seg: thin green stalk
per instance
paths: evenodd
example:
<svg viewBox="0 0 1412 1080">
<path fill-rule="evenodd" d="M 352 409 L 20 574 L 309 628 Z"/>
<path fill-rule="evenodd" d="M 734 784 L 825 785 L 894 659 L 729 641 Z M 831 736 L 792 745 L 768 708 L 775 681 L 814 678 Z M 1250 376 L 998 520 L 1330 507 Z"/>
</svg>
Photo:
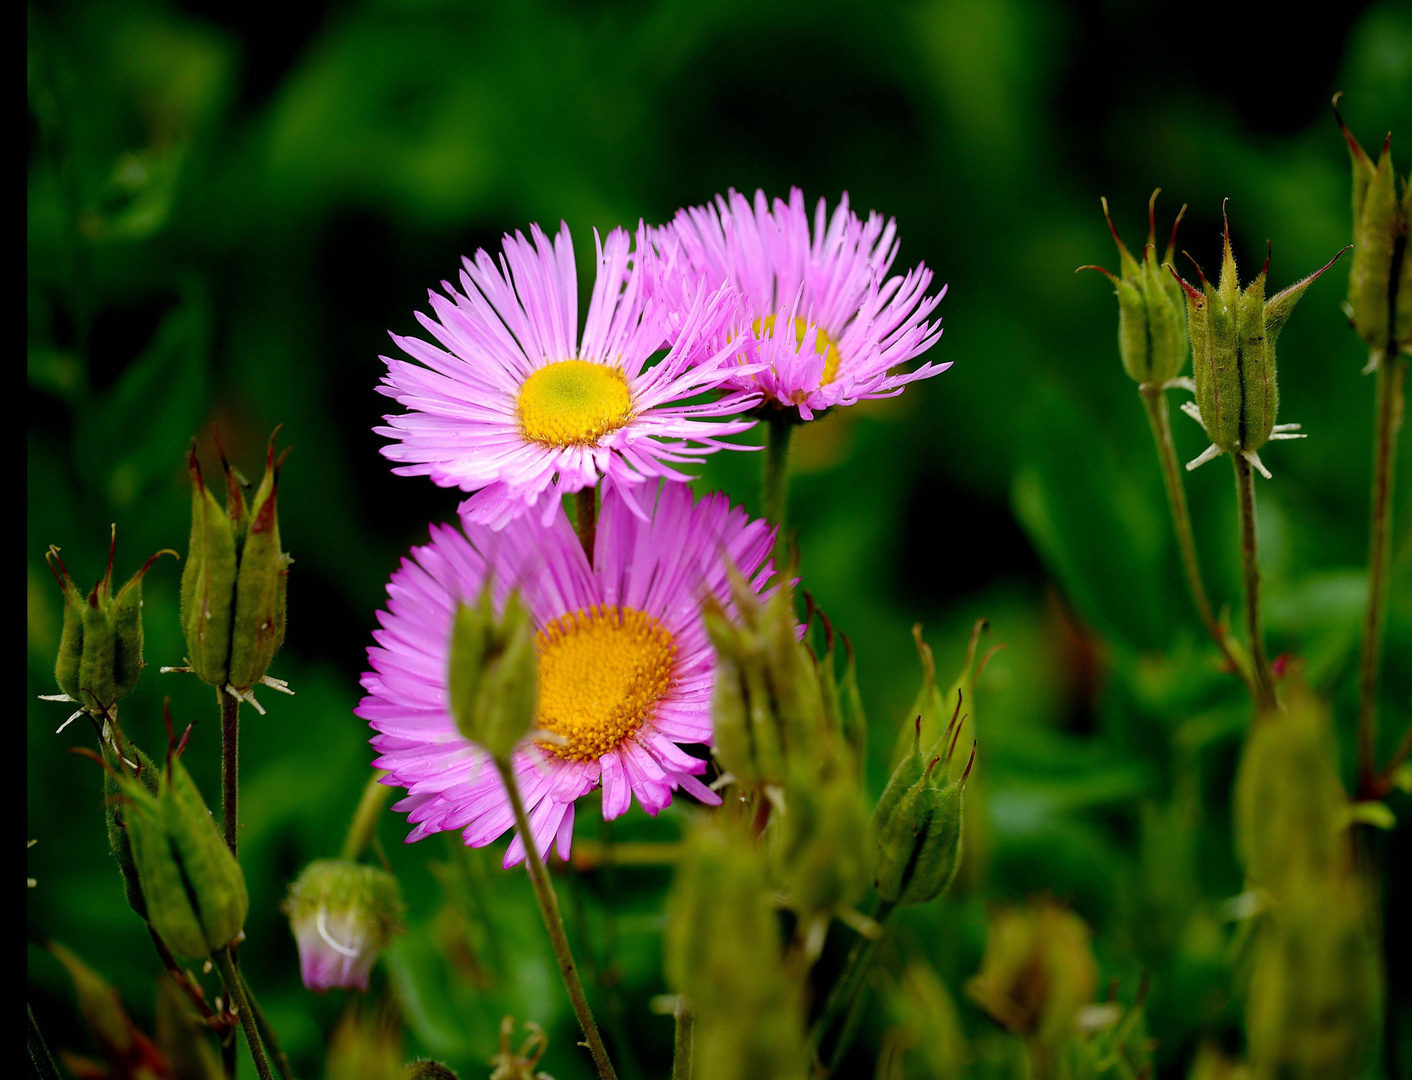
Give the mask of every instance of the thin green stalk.
<svg viewBox="0 0 1412 1080">
<path fill-rule="evenodd" d="M 587 1000 L 569 944 L 555 893 L 537 848 L 511 763 L 508 759 L 497 759 L 495 763 L 511 803 L 518 834 L 523 844 L 529 877 L 570 999 L 601 1080 L 617 1080 L 617 1075 L 609 1059 Z"/>
<path fill-rule="evenodd" d="M 38 1075 L 44 1080 L 60 1080 L 61 1075 L 34 1017 L 31 1007 L 27 1001 L 27 1025 L 26 1040 L 28 1053 Z"/>
<path fill-rule="evenodd" d="M 815 1055 L 819 1054 L 830 1031 L 841 1017 L 844 1024 L 830 1054 L 826 1072 L 831 1072 L 838 1064 L 847 1048 L 850 1038 L 853 1015 L 868 972 L 882 937 L 881 929 L 895 909 L 895 904 L 877 899 L 870 917 L 879 925 L 880 931 L 876 937 L 869 938 L 860 935 L 850 951 L 839 977 L 826 1000 L 824 1008 L 811 1033 L 811 1048 Z"/>
<path fill-rule="evenodd" d="M 355 861 L 360 858 L 376 834 L 377 824 L 393 789 L 379 782 L 387 773 L 379 769 L 367 782 L 347 832 L 340 856 L 343 860 Z"/>
<path fill-rule="evenodd" d="M 1372 359 L 1376 366 L 1376 405 L 1368 576 L 1368 601 L 1365 617 L 1360 668 L 1360 699 L 1358 737 L 1361 794 L 1375 798 L 1382 780 L 1377 764 L 1378 689 L 1382 655 L 1382 638 L 1386 623 L 1392 540 L 1392 504 L 1397 442 L 1403 414 L 1407 358 L 1390 349 Z"/>
<path fill-rule="evenodd" d="M 291 1067 L 274 1031 L 268 1022 L 243 973 L 238 973 L 243 991 L 250 1007 L 260 1039 L 273 1059 L 275 1066 L 283 1080 L 295 1080 Z"/>
<path fill-rule="evenodd" d="M 238 972 L 230 949 L 222 949 L 213 954 L 212 958 L 219 972 L 234 1007 L 260 1080 L 274 1080 L 258 1030 L 257 1022 L 242 980 Z"/>
<path fill-rule="evenodd" d="M 765 458 L 763 481 L 763 505 L 766 520 L 777 529 L 774 557 L 776 571 L 782 570 L 786 564 L 787 550 L 786 530 L 787 526 L 789 468 L 789 445 L 795 422 L 791 413 L 776 408 L 767 414 Z"/>
<path fill-rule="evenodd" d="M 233 856 L 237 856 L 238 828 L 238 769 L 239 699 L 225 689 L 218 689 L 217 693 L 221 716 L 221 766 L 222 786 L 221 793 L 222 821 L 225 840 Z M 235 1080 L 237 1063 L 236 1045 L 233 1037 L 222 1042 L 221 1056 L 223 1072 L 227 1080 Z M 238 969 L 238 960 L 232 947 L 230 959 L 233 969 Z"/>
<path fill-rule="evenodd" d="M 597 490 L 596 486 L 581 489 L 575 493 L 576 529 L 582 546 L 591 564 L 592 563 L 596 538 Z"/>
<path fill-rule="evenodd" d="M 693 1071 L 694 1033 L 694 1016 L 684 996 L 678 996 L 674 1012 L 675 1026 L 675 1036 L 671 1080 L 691 1080 Z"/>
<path fill-rule="evenodd" d="M 1159 459 L 1173 524 L 1191 597 L 1200 617 L 1212 639 L 1253 694 L 1254 690 L 1247 662 L 1215 615 L 1203 582 L 1182 475 L 1173 440 L 1166 391 L 1160 386 L 1144 382 L 1140 391 L 1152 431 Z"/>
<path fill-rule="evenodd" d="M 172 979 L 192 1003 L 209 1026 L 224 1028 L 223 1021 L 206 1001 L 200 987 L 192 981 L 178 963 L 163 939 L 149 924 L 148 929 L 151 940 L 162 964 Z"/>
<path fill-rule="evenodd" d="M 1265 648 L 1260 605 L 1260 578 L 1255 513 L 1255 501 L 1252 466 L 1242 454 L 1232 454 L 1238 497 L 1245 606 L 1251 657 L 1253 687 L 1258 716 L 1278 708 L 1273 676 Z"/>
</svg>

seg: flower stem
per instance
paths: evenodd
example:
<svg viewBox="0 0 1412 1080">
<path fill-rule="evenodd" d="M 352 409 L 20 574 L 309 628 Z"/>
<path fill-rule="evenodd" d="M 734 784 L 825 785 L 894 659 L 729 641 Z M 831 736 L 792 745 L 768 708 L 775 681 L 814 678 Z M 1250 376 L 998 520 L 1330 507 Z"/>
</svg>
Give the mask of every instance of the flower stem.
<svg viewBox="0 0 1412 1080">
<path fill-rule="evenodd" d="M 895 904 L 877 899 L 870 916 L 879 926 L 879 933 L 873 937 L 858 936 L 846 960 L 843 970 L 825 1002 L 824 1010 L 814 1026 L 811 1036 L 811 1048 L 817 1056 L 829 1033 L 839 1019 L 843 1019 L 843 1025 L 830 1053 L 825 1074 L 833 1071 L 841 1060 L 851 1040 L 854 1014 L 859 997 L 878 945 L 882 938 L 881 928 L 895 909 Z"/>
<path fill-rule="evenodd" d="M 1403 416 L 1407 358 L 1390 349 L 1371 358 L 1376 365 L 1376 404 L 1368 575 L 1368 600 L 1365 618 L 1360 668 L 1360 700 L 1358 729 L 1359 785 L 1363 797 L 1375 797 L 1381 783 L 1377 765 L 1378 688 L 1382 654 L 1382 638 L 1386 622 L 1392 531 L 1392 506 L 1397 440 Z"/>
<path fill-rule="evenodd" d="M 1238 498 L 1245 605 L 1251 657 L 1253 687 L 1258 716 L 1278 709 L 1272 673 L 1265 649 L 1260 606 L 1260 580 L 1255 513 L 1255 501 L 1252 466 L 1241 453 L 1231 454 L 1234 466 Z"/>
<path fill-rule="evenodd" d="M 1159 459 L 1173 524 L 1191 597 L 1200 617 L 1212 639 L 1253 694 L 1253 687 L 1248 663 L 1227 631 L 1216 618 L 1203 582 L 1180 465 L 1174 447 L 1166 392 L 1159 384 L 1143 383 L 1140 392 L 1152 431 Z"/>
<path fill-rule="evenodd" d="M 511 804 L 518 834 L 523 844 L 529 877 L 570 999 L 601 1080 L 617 1080 L 617 1075 L 609 1059 L 587 1000 L 569 944 L 555 893 L 537 848 L 511 763 L 508 759 L 495 759 L 496 764 Z"/>
<path fill-rule="evenodd" d="M 208 1004 L 200 987 L 192 981 L 180 966 L 162 938 L 149 924 L 149 935 L 164 967 L 172 979 L 192 1003 L 208 1026 L 224 1031 L 224 1021 Z"/>
<path fill-rule="evenodd" d="M 35 1020 L 31 1006 L 27 1003 L 27 1028 L 26 1039 L 28 1052 L 36 1072 L 43 1080 L 60 1080 L 61 1076 L 47 1044 Z"/>
<path fill-rule="evenodd" d="M 292 1069 L 275 1033 L 265 1017 L 243 973 L 237 972 L 241 982 L 242 989 L 251 1010 L 259 1037 L 274 1060 L 275 1066 L 283 1080 L 294 1080 Z"/>
<path fill-rule="evenodd" d="M 266 1054 L 258 1032 L 257 1022 L 243 983 L 235 965 L 231 950 L 227 948 L 215 952 L 212 957 L 233 1004 L 260 1080 L 273 1080 Z"/>
<path fill-rule="evenodd" d="M 675 1024 L 675 1036 L 671 1080 L 691 1080 L 693 1069 L 694 1016 L 684 996 L 678 996 L 674 1012 Z"/>
<path fill-rule="evenodd" d="M 787 552 L 786 528 L 787 524 L 790 438 L 795 425 L 790 412 L 776 409 L 767 414 L 767 430 L 763 484 L 763 501 L 765 517 L 777 530 L 774 555 L 776 572 L 783 572 Z"/>
<path fill-rule="evenodd" d="M 581 488 L 574 496 L 575 504 L 576 530 L 586 555 L 592 565 L 596 539 L 597 487 Z"/>
<path fill-rule="evenodd" d="M 367 782 L 349 827 L 340 855 L 343 860 L 355 861 L 360 858 L 376 834 L 378 820 L 393 790 L 379 781 L 387 775 L 386 771 L 377 769 Z"/>
<path fill-rule="evenodd" d="M 221 793 L 222 821 L 225 839 L 232 856 L 237 856 L 238 808 L 238 717 L 240 700 L 226 690 L 218 688 L 217 693 L 221 716 L 221 765 L 222 787 Z M 236 1041 L 232 1038 L 222 1043 L 222 1067 L 227 1080 L 236 1080 Z M 232 947 L 229 958 L 233 971 L 238 969 L 235 951 Z"/>
</svg>

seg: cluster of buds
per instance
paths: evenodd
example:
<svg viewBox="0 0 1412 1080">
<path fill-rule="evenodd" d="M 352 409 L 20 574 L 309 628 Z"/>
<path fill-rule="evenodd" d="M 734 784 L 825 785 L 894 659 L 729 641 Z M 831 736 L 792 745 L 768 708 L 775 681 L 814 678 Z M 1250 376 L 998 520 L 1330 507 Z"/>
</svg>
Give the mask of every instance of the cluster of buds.
<svg viewBox="0 0 1412 1080">
<path fill-rule="evenodd" d="M 160 769 L 140 758 L 137 768 L 132 768 L 124 752 L 117 753 L 117 769 L 110 769 L 121 805 L 120 828 L 126 840 L 125 851 L 116 850 L 121 866 L 130 865 L 129 898 L 135 888 L 140 895 L 133 906 L 142 910 L 153 931 L 180 957 L 201 958 L 235 943 L 240 938 L 249 904 L 243 874 L 180 758 L 181 747 L 172 746 Z"/>
<path fill-rule="evenodd" d="M 1412 184 L 1404 177 L 1400 199 L 1396 190 L 1398 182 L 1390 155 L 1391 133 L 1387 137 L 1376 166 L 1337 113 L 1337 94 L 1334 99 L 1336 118 L 1349 147 L 1353 171 L 1354 244 L 1346 312 L 1357 334 L 1374 350 L 1373 367 L 1384 352 L 1412 347 L 1412 260 L 1407 254 L 1409 223 L 1412 219 Z"/>
<path fill-rule="evenodd" d="M 227 493 L 224 510 L 204 483 L 194 441 L 188 459 L 192 482 L 192 522 L 189 551 L 181 582 L 181 620 L 187 646 L 187 669 L 207 683 L 249 703 L 263 713 L 251 690 L 260 683 L 288 693 L 288 685 L 265 674 L 285 634 L 287 573 L 293 559 L 280 548 L 277 508 L 278 481 L 285 454 L 274 457 L 275 430 L 270 439 L 264 476 L 248 505 L 242 489 L 244 479 L 221 455 Z"/>
<path fill-rule="evenodd" d="M 1050 1076 L 1059 1051 L 1077 1033 L 1080 1013 L 1094 998 L 1098 974 L 1087 925 L 1075 914 L 1051 901 L 1041 900 L 1024 906 L 998 909 L 992 913 L 980 971 L 967 982 L 966 994 L 999 1023 L 1027 1040 L 1035 1076 Z"/>
<path fill-rule="evenodd" d="M 1222 453 L 1241 456 L 1265 476 L 1271 476 L 1258 455 L 1259 450 L 1271 440 L 1300 438 L 1299 424 L 1276 424 L 1278 405 L 1275 350 L 1276 339 L 1303 293 L 1333 262 L 1268 299 L 1264 293 L 1270 256 L 1255 279 L 1242 290 L 1239 282 L 1227 220 L 1223 234 L 1223 260 L 1218 282 L 1214 287 L 1198 269 L 1202 287 L 1198 289 L 1171 272 L 1186 294 L 1197 401 L 1184 404 L 1182 409 L 1202 424 L 1212 444 L 1186 467 L 1191 470 Z"/>
<path fill-rule="evenodd" d="M 668 904 L 668 920 L 664 936 L 664 966 L 669 985 L 685 997 L 695 1015 L 695 1062 L 697 1075 L 727 1080 L 795 1080 L 805 1059 L 803 1002 L 800 982 L 788 969 L 781 948 L 778 920 L 764 857 L 741 824 L 721 815 L 697 825 L 689 836 Z"/>
<path fill-rule="evenodd" d="M 335 987 L 366 990 L 373 962 L 402 927 L 402 903 L 396 879 L 385 870 L 342 859 L 325 859 L 310 863 L 294 882 L 283 905 L 298 946 L 303 982 L 308 989 L 321 993 Z"/>
<path fill-rule="evenodd" d="M 85 597 L 75 586 L 55 546 L 50 547 L 45 557 L 62 591 L 64 599 L 62 634 L 54 674 L 61 693 L 44 699 L 74 703 L 79 707 L 59 729 L 86 712 L 100 722 L 112 719 L 111 708 L 134 689 L 143 666 L 142 582 L 146 572 L 162 554 L 177 555 L 171 550 L 158 551 L 115 594 L 112 577 L 116 532 L 114 525 L 106 572 Z"/>
<path fill-rule="evenodd" d="M 1148 205 L 1149 231 L 1141 262 L 1133 256 L 1123 242 L 1112 220 L 1106 199 L 1101 200 L 1105 217 L 1117 246 L 1120 258 L 1118 275 L 1096 265 L 1081 267 L 1103 273 L 1113 283 L 1119 304 L 1118 342 L 1121 361 L 1128 376 L 1143 386 L 1165 387 L 1174 383 L 1186 363 L 1188 351 L 1185 313 L 1181 289 L 1170 272 L 1178 227 L 1186 209 L 1185 205 L 1177 214 L 1166 251 L 1159 263 L 1156 245 L 1155 204 L 1159 189 L 1153 192 Z"/>
<path fill-rule="evenodd" d="M 491 584 L 487 582 L 474 605 L 459 604 L 454 620 L 449 662 L 448 681 L 451 710 L 462 735 L 483 747 L 495 759 L 505 761 L 534 724 L 537 709 L 538 677 L 535 631 L 531 618 L 516 589 L 508 594 L 498 617 L 492 603 Z"/>
</svg>

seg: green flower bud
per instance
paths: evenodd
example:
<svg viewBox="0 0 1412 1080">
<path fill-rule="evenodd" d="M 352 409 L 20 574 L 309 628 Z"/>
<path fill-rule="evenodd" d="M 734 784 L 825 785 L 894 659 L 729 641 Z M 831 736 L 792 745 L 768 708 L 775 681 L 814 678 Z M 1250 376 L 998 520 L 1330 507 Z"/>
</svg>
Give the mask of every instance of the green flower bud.
<svg viewBox="0 0 1412 1080">
<path fill-rule="evenodd" d="M 65 969 L 74 985 L 80 1012 L 100 1053 L 114 1075 L 128 1077 L 159 1077 L 171 1075 L 170 1065 L 156 1045 L 140 1030 L 127 1013 L 117 990 L 69 949 L 59 943 L 49 943 L 48 949 Z"/>
<path fill-rule="evenodd" d="M 888 995 L 889 1012 L 896 1020 L 885 1045 L 892 1046 L 905 1063 L 896 1075 L 948 1080 L 965 1076 L 970 1053 L 956 1006 L 945 984 L 933 969 L 922 961 L 913 961 L 906 968 Z"/>
<path fill-rule="evenodd" d="M 1028 1041 L 1037 1076 L 1050 1075 L 1050 1064 L 1066 1041 L 1075 1034 L 1080 1010 L 1093 1000 L 1098 975 L 1087 926 L 1078 916 L 1049 900 L 1040 900 L 1022 908 L 1010 907 L 993 910 L 980 971 L 966 985 L 966 993 L 993 1018 Z"/>
<path fill-rule="evenodd" d="M 159 768 L 132 742 L 123 743 L 122 762 L 114 745 L 121 739 L 121 732 L 114 731 L 111 740 L 103 740 L 103 758 L 108 766 L 104 773 L 104 803 L 108 840 L 122 877 L 126 899 L 134 911 L 145 920 L 147 916 L 147 909 L 133 857 L 125 819 L 122 779 L 124 767 L 134 770 L 134 777 L 152 797 L 158 794 Z"/>
<path fill-rule="evenodd" d="M 855 905 L 866 889 L 871 866 L 869 812 L 854 770 L 841 761 L 823 770 L 796 768 L 785 788 L 785 812 L 780 818 L 772 852 L 788 904 L 807 922 Z"/>
<path fill-rule="evenodd" d="M 945 731 L 925 760 L 921 751 L 921 720 L 919 716 L 911 750 L 896 767 L 875 808 L 873 818 L 879 853 L 874 882 L 880 899 L 889 904 L 915 904 L 927 902 L 946 890 L 955 875 L 961 856 L 963 791 L 974 756 L 974 742 L 970 748 L 966 766 L 957 779 L 947 781 L 955 750 L 959 723 L 953 724 L 955 731 Z"/>
<path fill-rule="evenodd" d="M 1380 1031 L 1384 982 L 1377 919 L 1367 886 L 1351 874 L 1322 879 L 1303 879 L 1279 900 L 1259 929 L 1246 1006 L 1247 1042 L 1253 1080 L 1295 1077 L 1323 1080 L 1362 1076 Z"/>
<path fill-rule="evenodd" d="M 535 629 L 516 589 L 508 595 L 498 619 L 494 612 L 488 582 L 474 606 L 461 603 L 455 616 L 449 662 L 448 683 L 453 715 L 462 734 L 485 748 L 495 759 L 506 759 L 534 724 L 538 697 L 538 676 Z"/>
<path fill-rule="evenodd" d="M 1343 875 L 1351 865 L 1351 851 L 1346 830 L 1348 801 L 1337 775 L 1335 749 L 1328 708 L 1313 695 L 1297 668 L 1287 677 L 1286 709 L 1264 715 L 1251 727 L 1239 766 L 1234 791 L 1236 847 L 1252 882 L 1280 899 L 1305 879 Z"/>
<path fill-rule="evenodd" d="M 384 870 L 343 859 L 328 859 L 311 862 L 294 882 L 283 905 L 299 949 L 302 979 L 307 988 L 321 994 L 334 987 L 367 989 L 369 973 L 379 954 L 402 929 L 402 901 L 396 879 Z"/>
<path fill-rule="evenodd" d="M 1222 453 L 1241 454 L 1266 477 L 1270 477 L 1257 452 L 1270 440 L 1301 438 L 1297 424 L 1277 424 L 1278 396 L 1274 343 L 1300 297 L 1337 257 L 1324 267 L 1267 300 L 1265 293 L 1269 256 L 1257 277 L 1242 291 L 1231 246 L 1228 221 L 1224 230 L 1223 262 L 1218 284 L 1214 287 L 1201 275 L 1202 290 L 1195 288 L 1169 270 L 1186 294 L 1197 400 L 1182 407 L 1203 425 L 1213 445 L 1186 466 L 1190 470 Z"/>
<path fill-rule="evenodd" d="M 709 595 L 703 606 L 704 623 L 718 655 L 713 704 L 717 759 L 736 779 L 748 783 L 784 784 L 791 755 L 807 754 L 821 746 L 816 736 L 827 727 L 824 695 L 817 666 L 807 647 L 800 642 L 791 592 L 781 587 L 763 606 L 732 570 L 733 597 L 739 614 L 733 621 Z"/>
<path fill-rule="evenodd" d="M 146 572 L 162 554 L 177 555 L 165 549 L 154 554 L 114 596 L 112 586 L 112 569 L 116 535 L 114 526 L 106 573 L 85 598 L 74 585 L 56 547 L 51 546 L 45 557 L 64 595 L 63 625 L 54 676 L 63 695 L 50 699 L 76 702 L 82 711 L 99 718 L 110 718 L 111 707 L 133 690 L 143 667 L 142 582 Z"/>
<path fill-rule="evenodd" d="M 124 772 L 119 775 L 124 824 L 149 924 L 178 956 L 199 959 L 238 940 L 248 909 L 248 896 L 242 872 L 177 753 L 170 752 L 153 794 L 141 779 Z"/>
<path fill-rule="evenodd" d="M 1412 261 L 1406 254 L 1412 207 L 1412 186 L 1404 178 L 1400 200 L 1396 191 L 1398 180 L 1391 160 L 1389 131 L 1376 167 L 1344 123 L 1336 107 L 1339 95 L 1334 95 L 1334 114 L 1349 148 L 1353 173 L 1353 258 L 1346 311 L 1357 334 L 1373 348 L 1382 352 L 1412 345 Z"/>
<path fill-rule="evenodd" d="M 349 1004 L 329 1040 L 324 1070 L 325 1080 L 398 1080 L 402 1075 L 404 1056 L 401 1016 L 387 1000 L 369 1008 L 361 1001 L 356 1000 Z"/>
<path fill-rule="evenodd" d="M 718 818 L 698 825 L 689 836 L 668 903 L 668 921 L 663 941 L 666 977 L 673 990 L 684 995 L 695 1013 L 695 1075 L 712 1080 L 802 1080 L 805 1073 L 804 1019 L 801 987 L 784 963 L 780 931 L 764 861 L 747 830 L 739 823 Z"/>
<path fill-rule="evenodd" d="M 242 477 L 222 458 L 227 490 L 226 508 L 222 509 L 205 484 L 193 442 L 188 461 L 192 482 L 192 524 L 188 556 L 181 583 L 181 614 L 191 671 L 208 684 L 225 689 L 259 707 L 249 691 L 260 682 L 287 692 L 287 686 L 265 674 L 285 635 L 286 579 L 292 558 L 280 550 L 277 510 L 278 481 L 285 454 L 275 459 L 273 434 L 270 439 L 264 476 L 248 507 L 241 489 Z"/>
<path fill-rule="evenodd" d="M 1106 199 L 1101 199 L 1105 217 L 1119 251 L 1120 269 L 1118 276 L 1099 266 L 1080 267 L 1101 272 L 1113 283 L 1119 303 L 1118 346 L 1124 369 L 1131 378 L 1141 384 L 1165 385 L 1178 377 L 1187 360 L 1188 343 L 1182 293 L 1169 271 L 1178 227 L 1186 209 L 1182 207 L 1173 224 L 1170 241 L 1160 263 L 1157 256 L 1155 222 L 1156 189 L 1149 200 L 1149 233 L 1140 263 L 1127 249 L 1113 224 Z"/>
</svg>

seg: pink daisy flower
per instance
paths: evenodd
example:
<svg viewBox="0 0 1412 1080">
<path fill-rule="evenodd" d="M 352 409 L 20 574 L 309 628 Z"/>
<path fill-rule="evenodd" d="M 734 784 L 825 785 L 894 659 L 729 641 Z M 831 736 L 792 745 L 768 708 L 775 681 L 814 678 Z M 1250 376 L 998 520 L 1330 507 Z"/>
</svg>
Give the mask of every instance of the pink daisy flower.
<svg viewBox="0 0 1412 1080">
<path fill-rule="evenodd" d="M 539 732 L 513 753 L 513 766 L 540 852 L 555 842 L 561 858 L 569 855 L 576 799 L 601 785 L 604 817 L 611 820 L 626 811 L 633 797 L 652 815 L 668 805 L 676 788 L 714 805 L 721 800 L 698 779 L 708 762 L 683 752 L 681 744 L 710 743 L 715 656 L 701 620 L 701 601 L 708 591 L 732 611 L 726 565 L 732 561 L 758 593 L 770 576 L 773 530 L 716 494 L 694 503 L 689 487 L 664 482 L 646 521 L 632 513 L 616 489 L 604 494 L 592 566 L 561 509 L 545 523 L 538 515 L 521 517 L 500 532 L 475 524 L 433 526 L 429 544 L 414 549 L 393 574 L 363 684 L 367 694 L 355 711 L 379 733 L 372 739 L 387 784 L 407 788 L 408 795 L 393 807 L 408 814 L 411 842 L 437 831 L 460 829 L 468 846 L 487 846 L 512 827 L 513 816 L 500 776 L 484 750 L 461 735 L 448 706 L 448 664 L 453 621 L 458 602 L 473 603 L 489 578 L 497 609 L 517 586 L 539 633 Z M 515 837 L 504 859 L 507 867 L 524 858 L 521 838 Z"/>
<path fill-rule="evenodd" d="M 787 203 L 776 198 L 772 207 L 758 190 L 753 205 L 734 189 L 713 204 L 681 210 L 655 237 L 663 263 L 683 267 L 685 291 L 703 281 L 713 288 L 731 284 L 744 295 L 734 331 L 743 336 L 748 330 L 758 342 L 758 356 L 748 349 L 737 356 L 763 362 L 763 370 L 736 369 L 728 387 L 761 392 L 769 406 L 796 408 L 804 421 L 830 407 L 851 405 L 862 399 L 895 396 L 910 382 L 940 373 L 951 365 L 926 363 L 907 373 L 895 369 L 931 348 L 942 333 L 940 324 L 926 321 L 947 290 L 925 296 L 933 274 L 921 263 L 903 276 L 886 276 L 897 254 L 896 223 L 872 212 L 864 222 L 849 209 L 846 192 L 830 218 L 823 198 L 816 204 L 812 234 L 802 192 L 794 188 Z"/>
<path fill-rule="evenodd" d="M 476 493 L 460 506 L 463 516 L 498 529 L 534 507 L 551 521 L 561 495 L 603 483 L 640 514 L 631 492 L 651 479 L 690 479 L 672 468 L 729 445 L 718 440 L 752 426 L 740 413 L 758 401 L 758 391 L 746 386 L 713 401 L 686 402 L 730 380 L 737 360 L 718 328 L 733 319 L 738 300 L 730 290 L 701 284 L 680 296 L 681 309 L 671 311 L 644 286 L 644 271 L 627 232 L 615 228 L 602 243 L 595 232 L 597 275 L 581 335 L 578 318 L 578 287 L 571 237 L 565 223 L 553 241 L 534 225 L 530 237 L 505 235 L 498 265 L 484 249 L 464 261 L 459 290 L 443 281 L 444 294 L 428 293 L 433 316 L 416 315 L 438 344 L 392 335 L 412 361 L 382 357 L 388 369 L 378 388 L 405 408 L 374 431 L 394 441 L 382 449 L 401 475 L 428 475 L 437 484 Z M 663 359 L 648 367 L 648 359 L 663 348 L 669 330 L 674 343 Z"/>
</svg>

